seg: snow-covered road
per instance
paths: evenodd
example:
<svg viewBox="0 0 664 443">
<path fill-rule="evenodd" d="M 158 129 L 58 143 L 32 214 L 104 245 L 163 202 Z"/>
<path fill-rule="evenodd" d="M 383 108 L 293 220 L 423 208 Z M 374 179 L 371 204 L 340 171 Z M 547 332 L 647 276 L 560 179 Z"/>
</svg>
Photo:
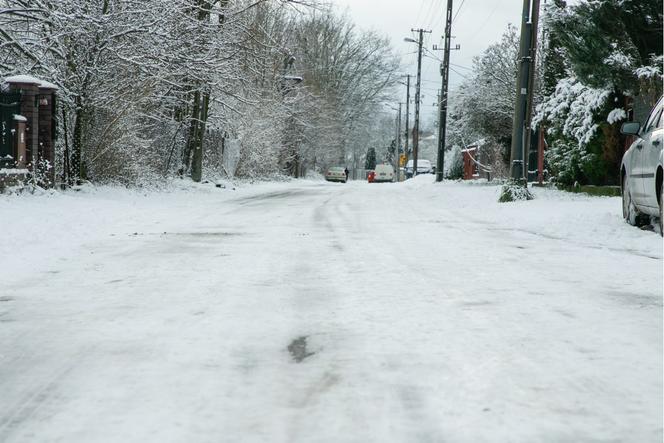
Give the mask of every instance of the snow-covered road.
<svg viewBox="0 0 664 443">
<path fill-rule="evenodd" d="M 208 188 L 142 193 L 111 188 L 77 193 L 0 198 L 0 442 L 614 442 L 662 442 L 662 241 L 657 234 L 631 228 L 620 220 L 620 199 L 586 197 L 539 189 L 535 201 L 498 205 L 498 187 L 451 183 L 439 186 L 422 177 L 399 185 L 333 184 L 309 181 L 249 186 L 236 191 Z"/>
</svg>

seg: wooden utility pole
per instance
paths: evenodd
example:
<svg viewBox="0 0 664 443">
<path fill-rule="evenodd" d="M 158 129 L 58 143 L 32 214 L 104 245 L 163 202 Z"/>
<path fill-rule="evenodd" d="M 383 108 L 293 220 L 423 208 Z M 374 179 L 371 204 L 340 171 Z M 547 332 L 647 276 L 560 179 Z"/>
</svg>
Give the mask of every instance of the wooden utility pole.
<svg viewBox="0 0 664 443">
<path fill-rule="evenodd" d="M 537 31 L 539 15 L 540 0 L 523 0 L 523 7 L 520 44 L 520 65 L 517 80 L 517 90 L 512 137 L 510 171 L 513 180 L 522 180 L 527 186 L 527 164 L 531 129 L 530 128 L 535 77 L 535 63 L 537 43 Z"/>
<path fill-rule="evenodd" d="M 418 42 L 418 62 L 417 77 L 415 101 L 415 119 L 413 131 L 413 176 L 417 176 L 418 149 L 419 147 L 419 118 L 420 112 L 421 90 L 421 67 L 422 61 L 423 39 L 423 33 L 430 33 L 433 31 L 426 31 L 422 29 L 411 29 L 412 32 L 418 32 L 419 36 Z"/>
<path fill-rule="evenodd" d="M 528 177 L 529 163 L 529 156 L 533 131 L 531 127 L 533 110 L 533 102 L 535 89 L 536 75 L 536 61 L 537 53 L 538 31 L 540 4 L 540 0 L 532 0 L 531 27 L 531 32 L 529 54 L 529 62 L 528 93 L 526 115 L 524 123 L 526 137 L 524 141 L 524 152 L 523 156 L 526 182 Z"/>
<path fill-rule="evenodd" d="M 395 156 L 394 155 L 395 161 L 395 170 L 396 182 L 400 182 L 400 175 L 399 171 L 400 163 L 399 165 L 400 160 L 400 156 L 401 136 L 401 123 L 402 103 L 400 102 L 399 104 L 396 124 L 397 128 L 397 134 L 395 142 L 396 143 Z"/>
<path fill-rule="evenodd" d="M 406 74 L 407 79 L 406 88 L 407 86 L 406 96 L 406 106 L 405 113 L 406 111 L 405 120 L 405 140 L 404 153 L 407 161 L 410 155 L 409 150 L 409 139 L 410 135 L 409 130 L 409 113 L 410 91 L 410 82 L 411 74 Z"/>
<path fill-rule="evenodd" d="M 441 93 L 439 100 L 439 123 L 438 152 L 436 170 L 436 181 L 441 182 L 444 178 L 444 161 L 446 137 L 446 124 L 448 100 L 449 75 L 451 42 L 451 37 L 453 6 L 453 0 L 447 0 L 446 25 L 444 39 L 444 55 L 443 62 L 441 69 L 442 84 Z"/>
</svg>

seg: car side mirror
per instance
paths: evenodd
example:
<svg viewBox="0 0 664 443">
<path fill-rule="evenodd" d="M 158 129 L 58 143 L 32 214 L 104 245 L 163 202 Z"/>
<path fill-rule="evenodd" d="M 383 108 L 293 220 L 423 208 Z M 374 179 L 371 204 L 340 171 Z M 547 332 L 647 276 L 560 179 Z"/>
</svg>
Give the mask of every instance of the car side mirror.
<svg viewBox="0 0 664 443">
<path fill-rule="evenodd" d="M 638 122 L 626 122 L 622 124 L 621 128 L 621 132 L 623 135 L 627 135 L 638 136 L 641 128 L 641 124 Z"/>
</svg>

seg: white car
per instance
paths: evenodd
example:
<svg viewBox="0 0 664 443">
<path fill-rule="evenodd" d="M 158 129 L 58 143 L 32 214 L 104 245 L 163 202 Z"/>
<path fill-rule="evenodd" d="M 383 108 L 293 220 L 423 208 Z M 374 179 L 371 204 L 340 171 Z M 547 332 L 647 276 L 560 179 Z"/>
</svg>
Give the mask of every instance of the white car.
<svg viewBox="0 0 664 443">
<path fill-rule="evenodd" d="M 346 172 L 346 168 L 342 167 L 330 167 L 327 171 L 325 175 L 326 181 L 346 183 L 348 178 Z"/>
<path fill-rule="evenodd" d="M 380 164 L 375 166 L 374 173 L 374 182 L 390 182 L 394 181 L 395 175 L 394 169 L 392 165 L 388 164 Z"/>
<path fill-rule="evenodd" d="M 664 96 L 652 110 L 644 126 L 637 122 L 629 122 L 622 125 L 621 132 L 626 135 L 636 136 L 635 140 L 623 157 L 621 169 L 621 179 L 623 216 L 630 225 L 638 225 L 643 223 L 644 216 L 654 216 L 659 218 L 660 233 L 662 233 L 662 202 L 663 161 L 664 115 Z"/>
<path fill-rule="evenodd" d="M 430 161 L 426 159 L 418 159 L 417 174 L 430 174 L 434 173 L 434 169 Z M 407 178 L 411 178 L 413 175 L 413 170 L 414 162 L 412 159 L 407 162 L 405 169 L 405 173 Z"/>
</svg>

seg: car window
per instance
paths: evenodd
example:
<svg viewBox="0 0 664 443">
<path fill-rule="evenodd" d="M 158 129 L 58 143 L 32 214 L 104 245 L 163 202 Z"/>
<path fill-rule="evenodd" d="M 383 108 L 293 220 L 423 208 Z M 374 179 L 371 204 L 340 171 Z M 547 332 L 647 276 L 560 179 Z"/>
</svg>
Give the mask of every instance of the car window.
<svg viewBox="0 0 664 443">
<path fill-rule="evenodd" d="M 659 122 L 661 118 L 662 114 L 663 106 L 661 98 L 657 105 L 653 109 L 648 118 L 645 125 L 644 125 L 642 130 L 644 134 L 652 131 L 659 126 Z"/>
<path fill-rule="evenodd" d="M 662 113 L 662 109 L 661 107 L 655 110 L 657 111 L 653 113 L 649 119 L 644 129 L 644 133 L 648 133 L 651 132 L 659 126 L 659 123 L 661 119 Z"/>
</svg>

